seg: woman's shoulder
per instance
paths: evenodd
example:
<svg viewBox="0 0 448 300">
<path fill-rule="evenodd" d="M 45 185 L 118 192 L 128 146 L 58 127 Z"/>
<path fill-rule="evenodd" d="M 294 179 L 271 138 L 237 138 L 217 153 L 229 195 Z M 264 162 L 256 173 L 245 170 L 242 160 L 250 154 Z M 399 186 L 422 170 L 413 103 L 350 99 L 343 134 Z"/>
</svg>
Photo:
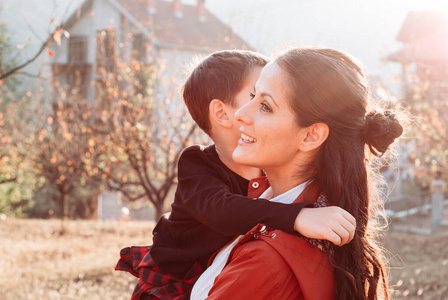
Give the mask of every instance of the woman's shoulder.
<svg viewBox="0 0 448 300">
<path fill-rule="evenodd" d="M 328 258 L 328 254 L 317 245 L 301 237 L 278 230 L 271 230 L 257 236 L 255 241 L 259 241 L 259 243 L 250 242 L 242 245 L 244 247 L 240 251 L 256 252 L 258 256 L 263 258 L 267 256 L 270 257 L 279 257 L 293 265 L 298 261 L 305 261 L 309 264 L 320 265 L 332 271 L 332 267 Z"/>
<path fill-rule="evenodd" d="M 263 239 L 266 243 L 280 251 L 286 255 L 292 255 L 296 259 L 300 259 L 305 260 L 310 263 L 311 262 L 317 265 L 320 265 L 332 271 L 333 269 L 329 260 L 328 257 L 329 254 L 325 251 L 327 245 L 326 241 L 312 240 L 306 239 L 306 238 L 287 233 L 280 230 L 274 230 L 271 234 L 276 234 L 277 240 L 272 239 L 264 238 Z"/>
<path fill-rule="evenodd" d="M 236 250 L 231 257 L 230 261 L 217 277 L 207 299 L 233 299 L 237 300 L 248 299 L 301 299 L 301 291 L 294 274 L 288 264 L 278 254 L 275 250 L 260 240 L 255 240 L 241 244 Z"/>
<path fill-rule="evenodd" d="M 280 259 L 288 263 L 293 268 L 297 265 L 304 263 L 310 266 L 320 266 L 332 272 L 333 269 L 329 261 L 327 253 L 319 248 L 316 244 L 296 235 L 290 234 L 280 230 L 274 230 L 262 224 L 259 224 L 247 233 L 245 238 L 241 241 L 242 243 L 235 248 L 235 255 L 245 255 L 249 257 L 254 256 L 261 260 L 268 258 L 270 262 Z"/>
<path fill-rule="evenodd" d="M 326 253 L 302 238 L 279 230 L 272 230 L 260 235 L 255 239 L 240 245 L 235 251 L 232 260 L 245 261 L 251 265 L 258 267 L 251 270 L 251 275 L 257 277 L 267 277 L 276 279 L 276 285 L 282 285 L 281 282 L 293 278 L 306 299 L 334 299 L 334 285 L 333 268 Z M 247 272 L 247 266 L 239 269 L 239 271 Z"/>
</svg>

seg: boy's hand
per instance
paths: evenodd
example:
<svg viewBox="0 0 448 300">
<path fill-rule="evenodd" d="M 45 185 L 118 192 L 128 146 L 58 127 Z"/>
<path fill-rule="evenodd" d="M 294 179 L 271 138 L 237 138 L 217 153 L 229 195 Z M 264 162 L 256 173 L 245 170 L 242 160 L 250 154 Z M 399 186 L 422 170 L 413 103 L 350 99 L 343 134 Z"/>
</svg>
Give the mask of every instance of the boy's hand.
<svg viewBox="0 0 448 300">
<path fill-rule="evenodd" d="M 328 240 L 339 247 L 350 242 L 354 237 L 356 226 L 356 220 L 352 215 L 340 207 L 334 206 L 329 207 L 315 208 L 303 208 L 295 219 L 294 229 L 306 237 L 316 239 Z"/>
</svg>

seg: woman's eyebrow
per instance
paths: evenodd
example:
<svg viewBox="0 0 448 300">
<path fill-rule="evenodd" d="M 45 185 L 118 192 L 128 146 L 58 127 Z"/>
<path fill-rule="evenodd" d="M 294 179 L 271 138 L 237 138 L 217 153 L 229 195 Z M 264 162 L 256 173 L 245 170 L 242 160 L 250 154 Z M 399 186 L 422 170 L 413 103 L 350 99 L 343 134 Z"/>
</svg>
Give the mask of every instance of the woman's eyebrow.
<svg viewBox="0 0 448 300">
<path fill-rule="evenodd" d="M 271 98 L 274 103 L 277 107 L 277 108 L 279 107 L 274 98 L 268 93 L 261 93 L 261 95 L 259 96 L 263 97 L 267 97 Z"/>
</svg>

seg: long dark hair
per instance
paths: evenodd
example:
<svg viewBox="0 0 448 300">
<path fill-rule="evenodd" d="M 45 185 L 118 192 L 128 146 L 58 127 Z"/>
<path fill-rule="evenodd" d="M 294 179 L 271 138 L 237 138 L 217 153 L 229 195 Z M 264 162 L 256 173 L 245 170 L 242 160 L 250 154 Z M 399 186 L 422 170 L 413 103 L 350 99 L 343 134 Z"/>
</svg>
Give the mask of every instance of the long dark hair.
<svg viewBox="0 0 448 300">
<path fill-rule="evenodd" d="M 330 258 L 335 270 L 336 299 L 389 299 L 387 272 L 377 240 L 377 228 L 371 220 L 373 210 L 376 206 L 369 177 L 371 172 L 368 159 L 371 155 L 378 156 L 383 155 L 396 138 L 402 134 L 403 128 L 392 110 L 371 109 L 368 82 L 361 66 L 354 58 L 344 52 L 333 49 L 307 48 L 297 48 L 289 51 L 279 56 L 275 61 L 287 75 L 289 103 L 295 114 L 299 126 L 306 127 L 316 123 L 326 123 L 330 130 L 328 138 L 320 147 L 314 160 L 309 163 L 307 171 L 311 171 L 321 190 L 326 196 L 330 205 L 337 205 L 348 211 L 356 218 L 357 226 L 354 238 L 349 244 L 341 247 L 332 247 Z"/>
</svg>

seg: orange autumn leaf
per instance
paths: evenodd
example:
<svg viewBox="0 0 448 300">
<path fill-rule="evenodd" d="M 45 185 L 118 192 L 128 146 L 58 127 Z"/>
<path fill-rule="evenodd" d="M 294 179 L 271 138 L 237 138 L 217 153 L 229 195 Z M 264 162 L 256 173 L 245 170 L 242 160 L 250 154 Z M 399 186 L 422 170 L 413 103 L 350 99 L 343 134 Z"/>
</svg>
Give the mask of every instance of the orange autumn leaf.
<svg viewBox="0 0 448 300">
<path fill-rule="evenodd" d="M 50 123 L 50 125 L 53 124 L 53 118 L 52 117 L 48 117 L 47 121 L 49 125 Z"/>
<path fill-rule="evenodd" d="M 67 141 L 71 141 L 73 137 L 73 135 L 69 133 L 65 133 L 64 136 L 64 137 Z"/>
<path fill-rule="evenodd" d="M 53 38 L 54 40 L 57 44 L 59 47 L 61 44 L 61 29 L 57 29 L 53 34 Z M 52 56 L 54 55 L 49 55 Z"/>
</svg>

